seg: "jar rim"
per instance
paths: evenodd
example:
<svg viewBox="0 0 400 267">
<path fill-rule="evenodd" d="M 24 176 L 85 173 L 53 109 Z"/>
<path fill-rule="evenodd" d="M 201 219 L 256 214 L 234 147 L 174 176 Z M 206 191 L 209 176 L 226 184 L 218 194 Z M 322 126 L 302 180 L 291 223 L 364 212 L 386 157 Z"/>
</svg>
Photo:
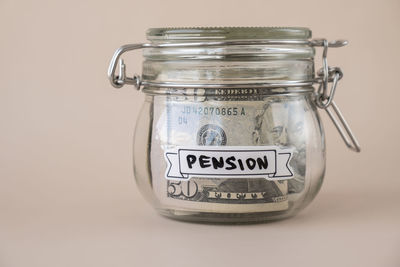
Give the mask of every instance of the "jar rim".
<svg viewBox="0 0 400 267">
<path fill-rule="evenodd" d="M 186 40 L 190 41 L 215 40 L 306 40 L 312 37 L 312 32 L 309 28 L 301 27 L 175 27 L 169 28 L 151 28 L 147 30 L 146 34 L 148 41 L 163 42 L 172 42 L 177 41 L 181 42 Z"/>
</svg>

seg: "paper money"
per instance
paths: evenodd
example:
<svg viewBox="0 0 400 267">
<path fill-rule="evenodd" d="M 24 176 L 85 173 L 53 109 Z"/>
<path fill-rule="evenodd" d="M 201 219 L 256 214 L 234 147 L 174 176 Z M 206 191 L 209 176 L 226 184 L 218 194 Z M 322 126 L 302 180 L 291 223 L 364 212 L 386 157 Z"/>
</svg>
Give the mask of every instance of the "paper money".
<svg viewBox="0 0 400 267">
<path fill-rule="evenodd" d="M 282 97 L 268 97 L 264 99 L 257 94 L 247 98 L 232 88 L 230 93 L 215 97 L 201 95 L 184 97 L 158 96 L 154 98 L 154 113 L 151 157 L 152 165 L 153 189 L 163 205 L 175 209 L 228 213 L 277 211 L 289 209 L 288 194 L 302 192 L 304 185 L 305 161 L 298 158 L 304 156 L 302 151 L 295 150 L 291 163 L 296 177 L 287 181 L 269 181 L 263 178 L 215 178 L 193 177 L 187 181 L 166 180 L 165 173 L 167 166 L 163 157 L 164 151 L 180 146 L 269 146 L 292 147 L 291 142 L 297 142 L 298 147 L 304 147 L 304 135 L 301 125 L 301 115 L 293 116 L 292 112 L 298 112 L 297 108 L 293 111 L 290 104 Z M 290 126 L 296 120 L 296 127 Z"/>
</svg>

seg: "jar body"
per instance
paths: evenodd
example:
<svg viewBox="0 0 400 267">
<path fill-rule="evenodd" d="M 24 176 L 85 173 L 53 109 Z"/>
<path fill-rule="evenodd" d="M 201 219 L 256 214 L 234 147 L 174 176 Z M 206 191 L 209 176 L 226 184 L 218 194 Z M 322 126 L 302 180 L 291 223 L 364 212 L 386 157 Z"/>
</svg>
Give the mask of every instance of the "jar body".
<svg viewBox="0 0 400 267">
<path fill-rule="evenodd" d="M 143 77 L 146 100 L 136 126 L 134 145 L 134 170 L 137 183 L 142 193 L 162 215 L 181 220 L 220 223 L 242 223 L 281 219 L 294 215 L 312 200 L 321 186 L 325 169 L 325 148 L 323 131 L 313 97 L 314 67 L 314 49 L 307 41 L 311 36 L 311 30 L 304 28 L 227 28 L 166 29 L 150 29 L 146 35 L 154 46 L 144 50 Z M 221 41 L 230 41 L 224 46 Z"/>
<path fill-rule="evenodd" d="M 323 130 L 313 98 L 312 88 L 305 88 L 270 90 L 246 88 L 248 89 L 189 89 L 171 90 L 163 94 L 148 94 L 136 126 L 134 142 L 134 168 L 136 181 L 141 192 L 161 214 L 178 220 L 220 223 L 243 223 L 282 219 L 292 216 L 307 205 L 316 195 L 322 183 L 325 170 L 325 147 Z M 271 147 L 290 150 L 292 154 L 288 163 L 293 174 L 289 179 L 269 180 L 264 177 L 204 176 L 193 175 L 187 179 L 168 179 L 169 163 L 166 153 L 182 147 L 199 148 L 248 148 L 253 149 Z"/>
</svg>

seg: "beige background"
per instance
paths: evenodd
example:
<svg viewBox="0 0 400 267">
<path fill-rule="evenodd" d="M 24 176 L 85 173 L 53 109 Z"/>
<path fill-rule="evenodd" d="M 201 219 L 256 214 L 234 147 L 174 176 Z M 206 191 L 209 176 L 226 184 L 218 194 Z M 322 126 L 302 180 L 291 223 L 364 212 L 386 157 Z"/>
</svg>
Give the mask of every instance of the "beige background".
<svg viewBox="0 0 400 267">
<path fill-rule="evenodd" d="M 0 267 L 42 266 L 400 266 L 400 236 L 399 123 L 400 2 L 396 0 L 376 1 L 263 1 L 259 0 L 233 1 L 204 0 L 200 1 L 43 1 L 24 1 L 0 0 Z M 329 51 L 329 64 L 341 66 L 345 75 L 339 86 L 336 99 L 361 142 L 363 150 L 360 155 L 347 150 L 327 116 L 323 114 L 326 129 L 328 157 L 326 178 L 323 188 L 312 204 L 295 218 L 269 224 L 242 226 L 220 226 L 189 224 L 172 221 L 158 216 L 139 194 L 133 179 L 131 163 L 133 128 L 144 96 L 130 87 L 115 91 L 108 82 L 106 72 L 111 55 L 118 46 L 126 43 L 143 42 L 146 28 L 158 26 L 303 26 L 312 28 L 315 37 L 350 39 L 349 47 Z M 140 73 L 140 53 L 128 57 L 128 71 Z"/>
</svg>

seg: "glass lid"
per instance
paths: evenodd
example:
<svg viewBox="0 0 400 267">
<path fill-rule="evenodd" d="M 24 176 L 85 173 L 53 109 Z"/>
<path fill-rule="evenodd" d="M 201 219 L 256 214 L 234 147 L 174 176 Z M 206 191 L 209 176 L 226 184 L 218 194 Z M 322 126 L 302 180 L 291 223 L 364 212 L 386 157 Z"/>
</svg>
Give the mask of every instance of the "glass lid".
<svg viewBox="0 0 400 267">
<path fill-rule="evenodd" d="M 147 39 L 151 41 L 164 41 L 207 40 L 305 40 L 311 38 L 312 33 L 310 29 L 302 27 L 194 27 L 182 28 L 151 28 L 147 30 Z"/>
</svg>

